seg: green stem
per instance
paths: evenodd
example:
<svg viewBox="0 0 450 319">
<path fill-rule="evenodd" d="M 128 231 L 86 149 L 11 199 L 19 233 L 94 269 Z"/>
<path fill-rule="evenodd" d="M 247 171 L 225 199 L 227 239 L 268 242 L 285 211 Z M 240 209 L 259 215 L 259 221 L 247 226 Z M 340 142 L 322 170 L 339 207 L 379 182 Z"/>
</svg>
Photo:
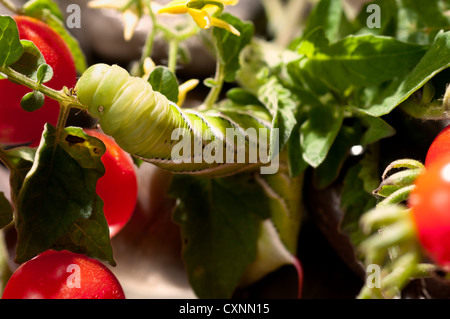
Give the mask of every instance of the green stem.
<svg viewBox="0 0 450 319">
<path fill-rule="evenodd" d="M 417 264 L 416 268 L 412 276 L 413 277 L 417 279 L 418 278 L 426 278 L 432 276 L 432 273 L 438 270 L 439 268 L 437 265 L 428 263 L 419 263 L 421 264 Z"/>
<path fill-rule="evenodd" d="M 276 37 L 279 32 L 280 32 L 281 28 L 279 23 L 281 19 L 279 18 L 283 16 L 284 8 L 284 4 L 279 0 L 261 0 L 263 6 L 267 17 L 270 30 L 273 34 Z"/>
<path fill-rule="evenodd" d="M 373 287 L 375 288 L 370 288 L 366 285 L 365 284 L 356 298 L 359 299 L 383 299 L 383 296 L 381 292 L 381 289 L 379 288 Z"/>
<path fill-rule="evenodd" d="M 155 15 L 152 9 L 149 1 L 148 3 L 147 1 L 147 8 L 149 12 L 149 15 L 153 24 L 152 29 L 148 34 L 146 40 L 142 53 L 139 65 L 139 72 L 141 76 L 143 74 L 143 70 L 144 62 L 147 57 L 151 57 L 154 45 L 154 42 L 158 27 Z"/>
<path fill-rule="evenodd" d="M 151 56 L 153 49 L 155 36 L 156 34 L 156 30 L 154 26 L 151 32 L 149 32 L 149 33 L 146 40 L 143 52 L 141 59 L 141 64 L 143 64 L 144 59 Z"/>
<path fill-rule="evenodd" d="M 77 101 L 74 97 L 67 94 L 62 90 L 58 91 L 39 83 L 12 69 L 7 67 L 8 68 L 0 68 L 0 72 L 8 77 L 8 79 L 14 82 L 24 85 L 33 90 L 39 91 L 45 95 L 59 102 L 69 106 L 77 108 L 86 110 L 88 108 Z"/>
<path fill-rule="evenodd" d="M 386 298 L 391 299 L 395 297 L 399 297 L 402 290 L 411 279 L 417 267 L 419 257 L 417 253 L 413 252 L 408 252 L 402 256 L 397 259 L 394 263 L 392 271 L 382 279 L 382 288 L 383 294 Z"/>
<path fill-rule="evenodd" d="M 309 8 L 309 1 L 289 0 L 285 2 L 278 0 L 261 0 L 262 3 L 265 10 L 271 32 L 274 38 L 274 42 L 284 47 L 292 40 L 296 32 L 300 32 L 305 23 L 305 13 Z"/>
<path fill-rule="evenodd" d="M 409 196 L 414 189 L 416 185 L 412 185 L 404 187 L 403 187 L 393 193 L 384 199 L 379 203 L 378 202 L 377 207 L 382 207 L 395 204 L 398 204 L 408 199 Z"/>
<path fill-rule="evenodd" d="M 179 41 L 177 38 L 172 38 L 169 43 L 169 51 L 168 66 L 169 70 L 173 72 L 174 74 L 176 73 L 176 69 L 178 57 Z"/>
<path fill-rule="evenodd" d="M 17 7 L 14 3 L 8 0 L 0 0 L 0 3 L 9 10 L 12 11 L 12 12 L 21 15 L 19 14 L 23 14 L 23 11 Z"/>
<path fill-rule="evenodd" d="M 393 169 L 405 168 L 408 169 L 423 169 L 425 168 L 423 164 L 419 161 L 412 159 L 399 159 L 401 160 L 396 160 L 388 165 L 384 171 L 382 175 L 382 180 L 385 180 L 389 172 Z"/>
<path fill-rule="evenodd" d="M 60 111 L 56 127 L 56 132 L 57 136 L 60 136 L 60 133 L 64 130 L 66 123 L 68 117 L 70 112 L 71 108 L 70 106 L 64 103 L 60 103 Z"/>
<path fill-rule="evenodd" d="M 309 9 L 309 5 L 308 1 L 289 0 L 285 7 L 284 13 L 281 21 L 281 28 L 276 36 L 275 43 L 283 47 L 287 46 L 295 37 L 297 34 L 295 33 L 301 32 L 303 27 L 304 22 L 305 11 Z"/>
<path fill-rule="evenodd" d="M 221 63 L 219 59 L 217 59 L 216 68 L 216 72 L 214 81 L 215 83 L 214 87 L 212 87 L 208 95 L 205 100 L 204 104 L 206 109 L 212 108 L 218 99 L 221 91 L 222 90 L 225 78 L 225 65 Z"/>
</svg>

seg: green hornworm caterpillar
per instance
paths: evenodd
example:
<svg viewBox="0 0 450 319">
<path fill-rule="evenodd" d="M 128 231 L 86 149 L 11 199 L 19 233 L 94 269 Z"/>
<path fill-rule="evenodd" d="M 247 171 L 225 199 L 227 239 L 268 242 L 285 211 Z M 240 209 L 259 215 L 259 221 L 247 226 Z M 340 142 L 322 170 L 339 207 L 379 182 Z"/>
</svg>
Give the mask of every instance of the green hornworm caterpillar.
<svg viewBox="0 0 450 319">
<path fill-rule="evenodd" d="M 146 161 L 174 172 L 216 176 L 227 175 L 266 164 L 261 170 L 267 169 L 267 173 L 275 173 L 278 167 L 273 170 L 273 163 L 279 164 L 275 158 L 269 163 L 268 157 L 271 116 L 265 108 L 259 105 L 239 106 L 229 105 L 207 110 L 182 109 L 170 101 L 162 94 L 153 90 L 151 84 L 140 78 L 130 76 L 126 70 L 116 65 L 96 64 L 87 69 L 80 78 L 75 88 L 78 100 L 83 104 L 88 106 L 89 113 L 98 120 L 103 131 L 114 138 L 124 150 Z"/>
</svg>

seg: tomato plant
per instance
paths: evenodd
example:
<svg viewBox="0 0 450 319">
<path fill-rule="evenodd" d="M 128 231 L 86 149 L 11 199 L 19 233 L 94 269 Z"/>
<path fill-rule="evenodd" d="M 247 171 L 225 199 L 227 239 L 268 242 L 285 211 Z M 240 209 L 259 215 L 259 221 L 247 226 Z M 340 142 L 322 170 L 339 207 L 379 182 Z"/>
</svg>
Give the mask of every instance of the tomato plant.
<svg viewBox="0 0 450 319">
<path fill-rule="evenodd" d="M 129 220 L 133 213 L 137 202 L 137 179 L 133 161 L 130 155 L 121 149 L 112 138 L 97 130 L 90 129 L 86 129 L 85 132 L 90 135 L 98 138 L 102 140 L 106 147 L 106 152 L 102 157 L 102 161 L 105 167 L 105 173 L 102 177 L 98 179 L 96 189 L 97 194 L 101 197 L 104 203 L 103 209 L 110 231 L 111 238 L 118 233 L 125 225 Z"/>
<path fill-rule="evenodd" d="M 20 102 L 23 96 L 30 91 L 27 87 L 7 80 L 0 80 L 0 95 L 2 98 L 0 101 L 0 143 L 9 144 L 18 144 L 31 143 L 32 146 L 37 146 L 41 137 L 44 125 L 46 122 L 56 125 L 60 110 L 58 101 L 46 97 L 44 106 L 39 110 L 32 112 L 28 112 L 22 109 Z M 34 18 L 26 16 L 15 16 L 14 19 L 18 27 L 20 39 L 32 41 L 41 52 L 47 64 L 51 66 L 53 70 L 53 78 L 46 84 L 51 88 L 59 90 L 65 86 L 70 88 L 74 86 L 77 76 L 73 57 L 66 43 L 60 35 L 47 24 Z"/>
<path fill-rule="evenodd" d="M 316 297 L 311 275 L 332 272 L 317 259 L 315 246 L 305 255 L 314 241 L 299 235 L 313 223 L 334 250 L 349 264 L 358 280 L 367 275 L 363 267 L 381 268 L 380 288 L 364 284 L 359 297 L 400 298 L 412 278 L 432 276 L 439 265 L 447 268 L 447 253 L 437 243 L 446 244 L 448 189 L 445 164 L 450 128 L 442 132 L 430 146 L 424 166 L 414 157 L 425 155 L 425 129 L 448 118 L 449 98 L 447 87 L 450 65 L 450 6 L 446 0 L 433 0 L 425 7 L 418 1 L 376 1 L 359 6 L 345 6 L 340 1 L 248 0 L 250 11 L 237 0 L 169 1 L 163 5 L 156 0 L 92 1 L 78 14 L 91 13 L 95 24 L 86 19 L 75 32 L 88 42 L 97 37 L 87 60 L 78 43 L 66 28 L 77 27 L 77 11 L 66 20 L 54 0 L 27 1 L 21 6 L 0 0 L 9 10 L 22 16 L 0 15 L 0 160 L 10 174 L 10 197 L 0 193 L 0 229 L 14 227 L 17 234 L 14 261 L 23 267 L 54 255 L 44 252 L 62 250 L 114 265 L 113 245 L 134 242 L 115 235 L 130 219 L 136 207 L 138 188 L 136 172 L 147 174 L 146 167 L 163 169 L 164 188 L 179 241 L 183 271 L 191 293 L 200 298 L 229 298 L 253 289 L 286 265 L 297 270 L 296 296 Z M 113 41 L 103 33 L 102 25 L 113 34 L 113 24 L 99 22 L 111 9 L 122 18 L 124 44 L 145 43 L 138 55 L 122 60 L 116 35 Z M 154 244 L 163 250 L 166 246 L 154 241 L 156 228 L 139 221 L 151 214 L 151 222 L 158 219 L 156 207 L 138 206 L 144 211 L 130 227 L 145 227 L 141 245 Z M 19 105 L 23 95 L 31 90 L 38 97 L 46 96 L 45 106 L 34 111 L 36 105 L 25 104 L 26 113 Z M 72 125 L 70 115 L 89 115 L 89 125 Z M 147 190 L 160 182 L 144 183 L 138 195 L 151 197 L 154 192 Z M 8 265 L 11 249 L 0 249 L 0 266 Z M 230 5 L 249 12 L 247 20 L 229 12 Z M 205 62 L 212 52 L 216 67 Z M 180 25 L 169 17 L 182 14 Z M 198 64 L 206 68 L 189 74 Z M 100 130 L 82 130 L 95 124 Z M 266 29 L 254 21 L 267 21 Z M 128 246 L 119 253 L 140 248 Z M 143 32 L 134 32 L 141 21 Z M 195 87 L 195 99 L 187 94 Z M 407 152 L 408 159 L 396 160 Z M 149 197 L 141 203 L 154 203 Z M 139 41 L 125 41 L 137 36 Z M 75 67 L 80 76 L 75 81 Z"/>
<path fill-rule="evenodd" d="M 66 251 L 46 251 L 36 257 L 21 265 L 14 273 L 9 280 L 2 295 L 2 299 L 124 299 L 125 297 L 122 287 L 115 275 L 103 264 L 82 254 L 77 254 Z"/>
</svg>

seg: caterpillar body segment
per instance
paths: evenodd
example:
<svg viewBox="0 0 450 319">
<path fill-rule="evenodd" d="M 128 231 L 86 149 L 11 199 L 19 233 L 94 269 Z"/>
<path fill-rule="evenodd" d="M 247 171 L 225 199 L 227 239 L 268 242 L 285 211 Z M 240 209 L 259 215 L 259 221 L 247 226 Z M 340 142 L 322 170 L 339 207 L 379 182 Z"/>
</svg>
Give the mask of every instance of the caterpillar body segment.
<svg viewBox="0 0 450 319">
<path fill-rule="evenodd" d="M 103 131 L 114 138 L 118 145 L 126 151 L 146 161 L 173 172 L 215 176 L 228 175 L 269 164 L 268 155 L 271 124 L 271 116 L 265 108 L 257 105 L 244 107 L 229 105 L 207 110 L 182 109 L 158 92 L 153 90 L 148 82 L 140 78 L 130 76 L 126 70 L 116 65 L 96 64 L 87 69 L 79 80 L 75 88 L 78 99 L 81 103 L 88 106 L 88 112 L 94 117 L 99 119 L 99 123 Z"/>
</svg>

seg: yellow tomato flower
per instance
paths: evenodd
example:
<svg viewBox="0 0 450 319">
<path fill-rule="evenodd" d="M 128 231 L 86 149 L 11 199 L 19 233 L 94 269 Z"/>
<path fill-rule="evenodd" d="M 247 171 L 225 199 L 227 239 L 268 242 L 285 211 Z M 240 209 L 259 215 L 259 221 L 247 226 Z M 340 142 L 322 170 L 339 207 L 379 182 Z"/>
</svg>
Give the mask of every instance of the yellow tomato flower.
<svg viewBox="0 0 450 319">
<path fill-rule="evenodd" d="M 148 80 L 149 77 L 151 72 L 155 69 L 156 65 L 154 61 L 149 57 L 146 57 L 144 60 L 143 65 L 143 69 L 144 73 L 142 77 L 144 80 Z"/>
<path fill-rule="evenodd" d="M 147 13 L 147 8 L 146 3 L 142 0 L 92 0 L 87 3 L 88 8 L 105 9 L 115 9 L 121 13 L 124 27 L 124 37 L 127 42 L 132 38 L 137 27 L 139 21 L 144 13 Z M 152 1 L 150 4 L 152 8 L 155 6 Z"/>
<path fill-rule="evenodd" d="M 178 106 L 182 106 L 186 98 L 187 93 L 192 90 L 198 85 L 199 81 L 200 80 L 194 79 L 190 79 L 179 86 L 178 102 L 177 103 Z"/>
<path fill-rule="evenodd" d="M 212 25 L 226 30 L 239 37 L 240 32 L 230 24 L 214 16 L 217 12 L 222 10 L 225 5 L 236 5 L 239 0 L 214 0 L 210 1 L 194 0 L 174 0 L 159 9 L 158 13 L 183 14 L 188 13 L 194 20 L 198 26 L 204 29 L 209 29 Z"/>
</svg>

